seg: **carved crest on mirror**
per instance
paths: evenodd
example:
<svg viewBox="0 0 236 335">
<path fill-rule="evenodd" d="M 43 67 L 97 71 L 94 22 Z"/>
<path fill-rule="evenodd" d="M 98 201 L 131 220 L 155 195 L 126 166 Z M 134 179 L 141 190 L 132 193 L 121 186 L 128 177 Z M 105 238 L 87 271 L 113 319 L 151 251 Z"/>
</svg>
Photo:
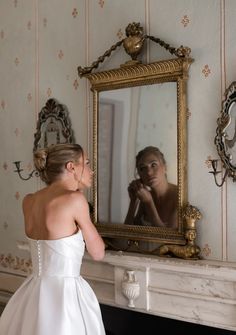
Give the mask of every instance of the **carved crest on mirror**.
<svg viewBox="0 0 236 335">
<path fill-rule="evenodd" d="M 34 140 L 34 151 L 38 149 L 45 148 L 49 146 L 54 144 L 65 143 L 74 143 L 74 137 L 68 113 L 68 109 L 65 105 L 61 104 L 55 99 L 52 98 L 47 101 L 45 106 L 41 110 L 38 117 L 36 133 L 34 135 L 35 139 Z"/>
<path fill-rule="evenodd" d="M 187 47 L 174 48 L 157 37 L 145 35 L 140 23 L 133 22 L 126 27 L 126 38 L 116 43 L 100 57 L 88 67 L 78 67 L 79 76 L 87 78 L 90 82 L 93 96 L 93 167 L 94 171 L 93 198 L 93 221 L 106 243 L 110 249 L 154 254 L 164 256 L 171 256 L 194 259 L 199 259 L 200 249 L 195 243 L 196 237 L 196 223 L 201 217 L 200 211 L 189 203 L 187 192 L 187 86 L 189 68 L 193 60 L 190 56 L 191 50 Z M 155 198 L 154 189 L 158 188 L 153 185 L 157 179 L 157 168 L 155 177 L 148 179 L 143 171 L 149 169 L 149 165 L 159 166 L 163 180 L 168 177 L 169 181 L 163 183 L 171 196 L 162 199 L 169 199 L 169 204 L 159 202 L 151 215 L 151 209 L 145 210 L 145 204 L 138 198 L 139 207 L 130 211 L 136 214 L 135 220 L 130 219 L 129 212 L 132 201 L 130 193 L 131 186 L 142 189 L 147 196 Z M 142 50 L 146 40 L 153 41 L 173 55 L 172 59 L 160 60 L 144 65 L 140 59 Z M 121 45 L 131 59 L 115 69 L 100 71 L 95 69 Z M 138 160 L 137 153 L 143 152 L 144 147 L 152 153 Z M 159 212 L 154 218 L 157 207 Z M 169 218 L 173 216 L 171 225 Z M 140 221 L 136 220 L 139 215 Z"/>
</svg>

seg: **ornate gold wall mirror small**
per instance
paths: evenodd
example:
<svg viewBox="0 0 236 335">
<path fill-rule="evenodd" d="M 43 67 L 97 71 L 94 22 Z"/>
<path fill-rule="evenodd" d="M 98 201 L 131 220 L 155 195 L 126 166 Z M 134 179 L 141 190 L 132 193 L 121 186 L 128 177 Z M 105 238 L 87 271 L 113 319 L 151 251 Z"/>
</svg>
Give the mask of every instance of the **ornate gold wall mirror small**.
<svg viewBox="0 0 236 335">
<path fill-rule="evenodd" d="M 213 169 L 212 173 L 214 174 L 215 180 L 217 186 L 222 186 L 227 176 L 232 177 L 233 181 L 236 182 L 236 82 L 232 82 L 225 92 L 225 98 L 222 104 L 221 116 L 217 120 L 217 125 L 215 141 L 218 153 L 225 169 L 225 171 L 221 183 L 218 183 L 217 176 L 221 171 L 218 171 L 217 166 L 218 160 L 212 160 L 212 165 Z"/>
<path fill-rule="evenodd" d="M 197 259 L 201 250 L 195 245 L 196 232 L 196 221 L 202 216 L 197 208 L 189 204 L 187 194 L 187 85 L 189 65 L 194 61 L 189 57 L 191 49 L 182 46 L 175 48 L 156 37 L 144 35 L 143 30 L 139 23 L 130 23 L 126 29 L 126 38 L 118 42 L 109 49 L 90 66 L 84 68 L 78 67 L 79 76 L 88 78 L 91 84 L 91 90 L 93 94 L 93 166 L 95 173 L 93 191 L 94 223 L 106 242 L 108 247 L 113 249 Z M 147 177 L 147 169 L 154 167 L 161 172 L 165 187 L 175 195 L 160 206 L 160 201 L 152 212 L 159 211 L 159 217 L 154 219 L 154 214 L 150 215 L 151 209 L 145 212 L 145 205 L 141 200 L 141 195 L 137 200 L 140 222 L 137 219 L 136 207 L 131 209 L 136 218 L 131 220 L 129 203 L 131 198 L 130 192 L 132 187 L 142 187 L 147 196 L 151 195 L 155 202 L 154 184 L 159 182 L 160 177 Z M 139 58 L 142 49 L 147 39 L 157 43 L 176 57 L 174 59 L 157 61 L 149 64 L 143 64 Z M 126 63 L 115 69 L 104 71 L 93 71 L 117 48 L 122 45 L 131 58 Z M 138 160 L 137 167 L 138 176 L 135 176 L 136 164 L 135 157 L 138 151 L 151 146 L 155 148 L 154 152 L 145 159 Z M 158 159 L 156 155 L 156 147 L 160 148 Z M 169 218 L 171 212 L 177 215 L 172 215 L 171 224 Z M 166 204 L 170 199 L 171 206 Z"/>
<path fill-rule="evenodd" d="M 40 112 L 38 118 L 36 131 L 34 135 L 34 142 L 33 151 L 36 151 L 38 149 L 45 148 L 53 144 L 64 143 L 74 143 L 74 138 L 70 120 L 68 115 L 68 111 L 66 106 L 59 103 L 54 99 L 52 98 L 47 101 L 45 105 Z M 16 161 L 12 163 L 15 165 L 16 169 L 14 172 L 17 172 L 22 181 L 23 180 L 26 181 L 30 179 L 34 176 L 39 176 L 39 173 L 35 170 L 31 171 L 27 176 L 22 175 L 23 170 L 21 167 L 21 161 Z"/>
<path fill-rule="evenodd" d="M 68 110 L 66 106 L 59 103 L 56 99 L 50 98 L 46 103 L 46 104 L 42 109 L 39 114 L 37 125 L 36 133 L 34 135 L 35 139 L 34 140 L 34 151 L 38 149 L 49 147 L 50 145 L 62 143 L 74 143 L 74 138 L 70 120 L 68 114 Z"/>
</svg>

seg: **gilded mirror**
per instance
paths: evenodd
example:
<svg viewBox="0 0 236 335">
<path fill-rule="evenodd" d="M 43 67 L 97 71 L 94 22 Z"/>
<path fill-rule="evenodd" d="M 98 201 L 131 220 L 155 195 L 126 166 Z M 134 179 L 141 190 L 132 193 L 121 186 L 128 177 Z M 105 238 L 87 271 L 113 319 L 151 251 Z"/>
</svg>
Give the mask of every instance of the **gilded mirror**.
<svg viewBox="0 0 236 335">
<path fill-rule="evenodd" d="M 188 71 L 193 59 L 189 57 L 190 49 L 182 46 L 176 49 L 155 37 L 144 35 L 139 23 L 131 23 L 126 29 L 126 38 L 113 46 L 91 66 L 86 68 L 78 67 L 79 77 L 85 77 L 90 81 L 93 98 L 93 166 L 95 173 L 93 192 L 93 220 L 98 230 L 105 240 L 108 248 L 161 255 L 167 255 L 185 258 L 198 258 L 200 250 L 195 244 L 196 232 L 195 222 L 201 217 L 199 210 L 189 204 L 187 193 L 187 91 Z M 137 172 L 135 157 L 140 150 L 149 146 L 157 148 L 164 154 L 166 170 L 163 170 L 176 190 L 176 211 L 175 228 L 167 225 L 160 226 L 152 224 L 135 224 L 127 219 L 130 198 L 127 186 L 134 180 L 140 177 L 143 167 L 138 165 Z M 163 47 L 177 57 L 169 60 L 162 60 L 147 64 L 143 64 L 138 59 L 138 55 L 146 39 L 150 39 Z M 107 57 L 121 44 L 132 59 L 116 69 L 92 72 Z"/>
<path fill-rule="evenodd" d="M 219 155 L 224 166 L 226 170 L 226 175 L 227 175 L 233 178 L 233 181 L 236 181 L 236 82 L 232 82 L 230 86 L 227 89 L 225 93 L 225 98 L 222 104 L 221 116 L 218 118 L 217 123 L 218 124 L 216 132 L 215 142 L 217 149 Z"/>
<path fill-rule="evenodd" d="M 36 131 L 34 135 L 34 142 L 33 151 L 40 149 L 49 147 L 51 145 L 62 143 L 74 143 L 74 138 L 70 120 L 68 115 L 68 111 L 66 106 L 60 103 L 55 99 L 52 98 L 47 100 L 46 104 L 41 110 L 38 116 Z M 15 164 L 16 170 L 13 172 L 17 172 L 19 176 L 22 180 L 28 180 L 34 176 L 39 176 L 39 174 L 35 169 L 26 177 L 21 174 L 23 170 L 21 167 L 21 161 L 16 161 L 12 163 Z"/>
<path fill-rule="evenodd" d="M 45 106 L 41 110 L 38 117 L 36 133 L 34 135 L 34 146 L 33 150 L 35 151 L 38 149 L 49 147 L 50 145 L 62 143 L 74 143 L 73 130 L 72 132 L 71 123 L 68 114 L 68 110 L 66 106 L 60 103 L 55 99 L 52 98 L 47 101 Z"/>
</svg>

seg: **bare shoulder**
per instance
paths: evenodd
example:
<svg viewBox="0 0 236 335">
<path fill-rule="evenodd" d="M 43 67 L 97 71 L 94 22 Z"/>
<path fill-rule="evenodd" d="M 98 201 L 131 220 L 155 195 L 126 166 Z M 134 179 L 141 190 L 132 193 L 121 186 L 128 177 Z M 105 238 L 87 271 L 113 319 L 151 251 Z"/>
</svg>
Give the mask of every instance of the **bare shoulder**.
<svg viewBox="0 0 236 335">
<path fill-rule="evenodd" d="M 23 207 L 27 206 L 30 202 L 31 204 L 34 194 L 32 193 L 28 194 L 26 194 L 23 199 L 22 203 Z"/>
<path fill-rule="evenodd" d="M 171 189 L 175 191 L 179 190 L 178 189 L 178 186 L 175 184 L 169 183 L 171 184 L 169 184 Z"/>
<path fill-rule="evenodd" d="M 63 203 L 68 205 L 72 210 L 72 207 L 75 214 L 76 218 L 77 217 L 81 214 L 89 213 L 89 207 L 88 202 L 84 194 L 78 191 L 73 191 L 66 195 L 65 196 Z"/>
<path fill-rule="evenodd" d="M 177 208 L 178 200 L 178 186 L 174 184 L 169 184 L 169 192 L 168 197 L 169 203 L 172 208 L 172 205 L 174 210 L 178 209 Z"/>
<path fill-rule="evenodd" d="M 87 205 L 88 207 L 88 203 L 87 200 L 85 196 L 82 192 L 78 191 L 73 191 L 68 194 L 68 199 L 69 197 L 70 201 L 73 201 L 78 207 L 79 205 L 83 206 Z"/>
<path fill-rule="evenodd" d="M 178 194 L 178 186 L 174 184 L 169 184 L 169 189 L 172 196 L 175 196 L 173 195 L 177 196 Z"/>
</svg>

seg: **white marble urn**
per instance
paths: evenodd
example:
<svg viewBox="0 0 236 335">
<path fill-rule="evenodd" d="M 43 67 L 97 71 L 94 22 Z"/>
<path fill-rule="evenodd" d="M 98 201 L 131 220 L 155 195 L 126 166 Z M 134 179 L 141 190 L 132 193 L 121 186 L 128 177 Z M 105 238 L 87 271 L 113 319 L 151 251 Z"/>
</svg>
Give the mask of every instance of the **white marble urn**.
<svg viewBox="0 0 236 335">
<path fill-rule="evenodd" d="M 126 270 L 124 274 L 124 277 L 121 285 L 122 287 L 122 292 L 124 295 L 128 300 L 128 307 L 134 308 L 135 307 L 134 302 L 139 296 L 140 294 L 140 287 L 139 283 L 136 279 L 135 272 L 134 270 Z"/>
</svg>

